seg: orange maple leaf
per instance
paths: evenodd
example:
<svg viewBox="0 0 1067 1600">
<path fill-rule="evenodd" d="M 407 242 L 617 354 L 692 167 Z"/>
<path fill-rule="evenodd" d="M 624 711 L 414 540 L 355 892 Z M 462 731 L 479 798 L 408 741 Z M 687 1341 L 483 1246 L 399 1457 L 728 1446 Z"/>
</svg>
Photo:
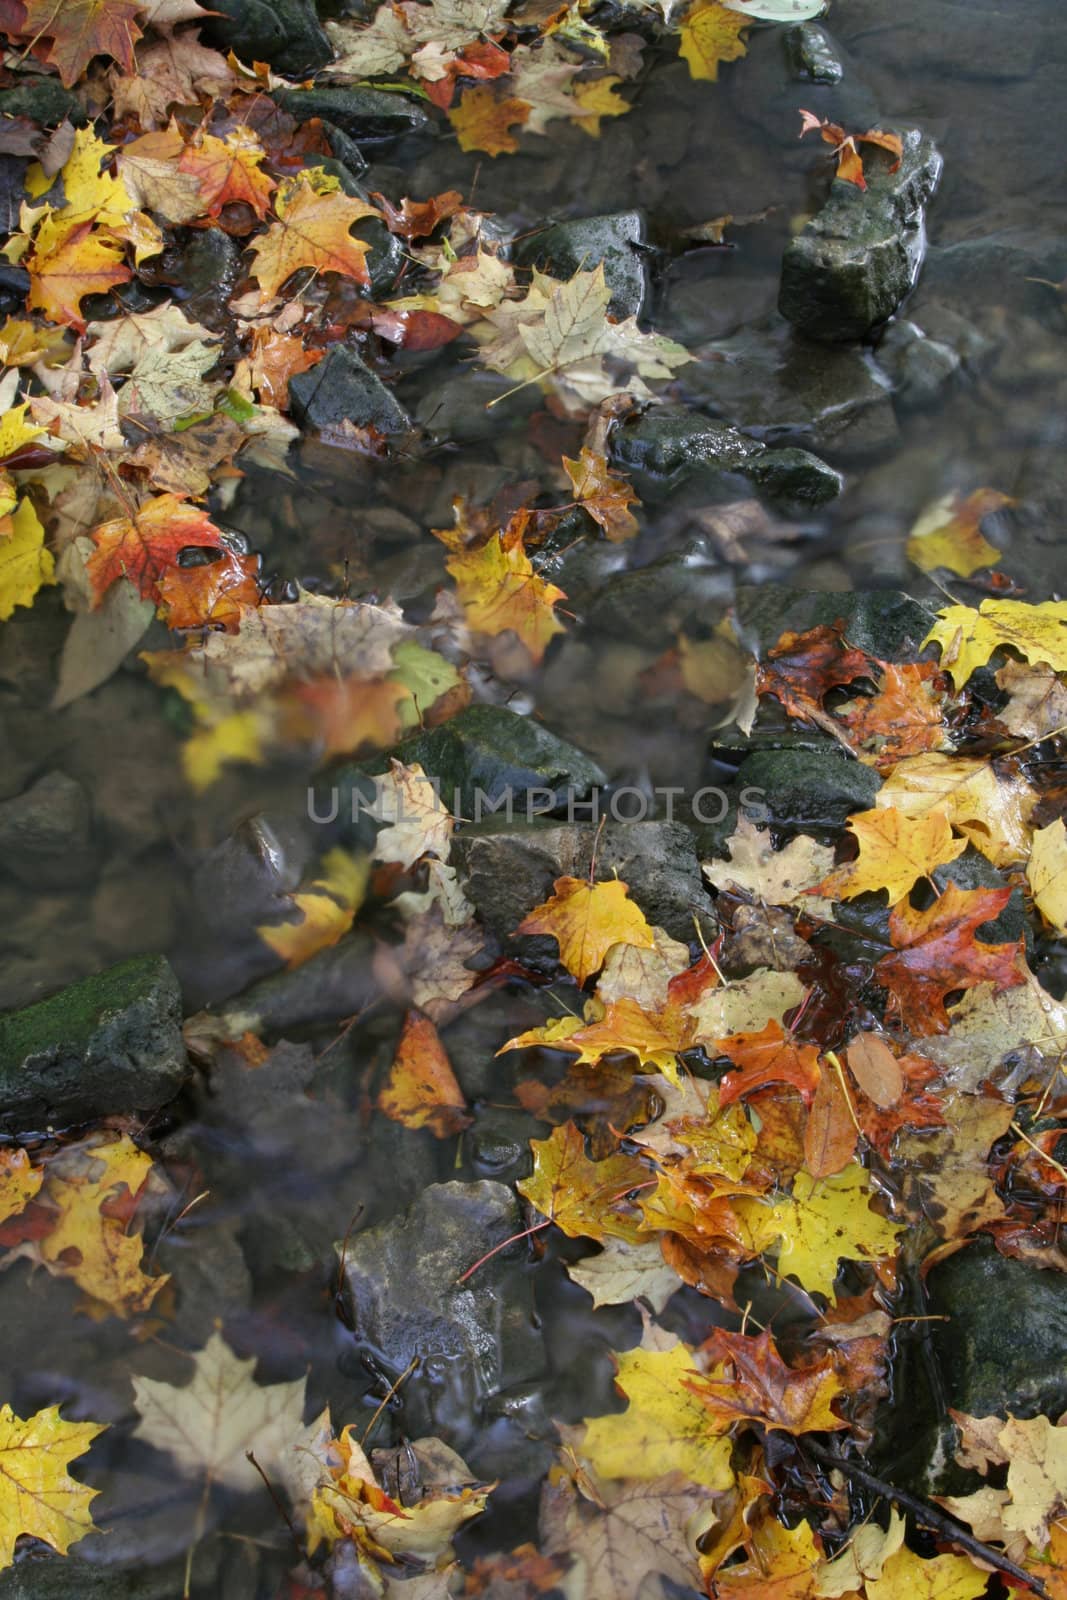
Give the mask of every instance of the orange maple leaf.
<svg viewBox="0 0 1067 1600">
<path fill-rule="evenodd" d="M 460 507 L 456 509 L 460 524 L 454 530 L 432 530 L 451 551 L 445 566 L 455 581 L 468 626 L 475 632 L 493 636 L 512 630 L 526 648 L 535 664 L 540 662 L 551 639 L 565 629 L 554 613 L 555 604 L 567 597 L 561 589 L 539 576 L 534 570 L 524 545 L 524 530 L 530 514 L 524 510 L 517 513 L 503 531 L 490 534 L 483 544 L 471 545 L 463 543 L 468 533 Z"/>
<path fill-rule="evenodd" d="M 86 325 L 81 313 L 81 300 L 85 295 L 104 293 L 111 288 L 130 279 L 132 273 L 122 260 L 122 248 L 110 238 L 93 232 L 93 218 L 87 218 L 65 226 L 47 217 L 25 264 L 30 274 L 29 309 L 40 309 L 50 321 L 70 326 L 83 333 Z"/>
<path fill-rule="evenodd" d="M 95 55 L 107 55 L 116 60 L 127 75 L 134 70 L 134 44 L 143 34 L 135 19 L 145 8 L 142 0 L 25 0 L 25 24 L 23 30 L 35 43 L 44 37 L 52 41 L 45 60 L 58 69 L 64 86 L 70 88 L 79 80 Z"/>
<path fill-rule="evenodd" d="M 857 698 L 835 709 L 861 759 L 881 771 L 889 770 L 905 757 L 946 748 L 947 738 L 943 719 L 946 679 L 933 662 L 898 664 L 880 663 L 881 682 L 874 696 Z"/>
<path fill-rule="evenodd" d="M 513 153 L 519 149 L 517 138 L 509 131 L 511 127 L 526 123 L 532 109 L 530 102 L 515 98 L 499 98 L 491 87 L 483 84 L 467 90 L 457 105 L 449 111 L 449 119 L 457 134 L 460 149 L 466 152 L 480 150 L 494 157 L 501 153 Z"/>
<path fill-rule="evenodd" d="M 222 535 L 202 508 L 188 503 L 179 494 L 165 493 L 148 500 L 134 513 L 102 523 L 92 530 L 91 536 L 96 548 L 85 563 L 97 605 L 112 584 L 124 577 L 130 580 L 143 598 L 156 598 L 158 581 L 166 570 L 176 566 L 180 552 L 187 547 L 223 549 Z"/>
<path fill-rule="evenodd" d="M 250 379 L 252 386 L 263 401 L 280 409 L 285 409 L 288 404 L 288 389 L 291 378 L 317 364 L 325 356 L 325 349 L 307 349 L 300 338 L 265 327 L 256 327 L 253 332 L 250 360 Z"/>
<path fill-rule="evenodd" d="M 449 190 L 432 197 L 428 201 L 417 202 L 405 197 L 397 207 L 382 193 L 372 192 L 371 197 L 379 207 L 389 231 L 412 242 L 429 236 L 441 222 L 448 219 L 463 207 L 463 197 L 459 191 Z"/>
<path fill-rule="evenodd" d="M 385 1115 L 411 1129 L 426 1127 L 439 1139 L 454 1136 L 470 1123 L 463 1094 L 436 1029 L 430 1019 L 415 1012 L 408 1012 L 387 1079 L 378 1097 L 377 1106 Z"/>
<path fill-rule="evenodd" d="M 376 208 L 339 192 L 319 193 L 304 174 L 280 191 L 275 203 L 277 219 L 266 232 L 249 245 L 256 257 L 253 273 L 260 285 L 262 300 L 271 299 L 294 272 L 303 268 L 349 276 L 365 286 L 370 283 L 366 262 L 367 244 L 351 236 L 350 227 L 365 217 L 379 217 Z"/>
<path fill-rule="evenodd" d="M 882 148 L 896 158 L 888 171 L 895 172 L 900 166 L 902 155 L 902 142 L 899 136 L 874 129 L 855 135 L 848 135 L 843 127 L 802 109 L 800 113 L 802 118 L 801 139 L 810 131 L 819 131 L 824 142 L 834 147 L 837 159 L 837 177 L 865 191 L 866 187 L 862 155 L 858 147 L 862 142 Z"/>
<path fill-rule="evenodd" d="M 635 536 L 638 531 L 638 522 L 627 507 L 637 502 L 637 497 L 626 480 L 610 471 L 605 456 L 583 445 L 578 460 L 562 457 L 562 463 L 571 481 L 576 500 L 600 526 L 610 541 L 621 542 Z"/>
<path fill-rule="evenodd" d="M 555 881 L 553 896 L 528 914 L 516 931 L 520 934 L 545 934 L 557 939 L 561 962 L 580 984 L 601 968 L 610 947 L 619 942 L 652 949 L 654 942 L 653 931 L 640 910 L 628 897 L 628 886 L 618 879 L 597 883 L 564 875 Z"/>
<path fill-rule="evenodd" d="M 305 738 L 321 744 L 323 755 L 353 754 L 358 751 L 387 749 L 397 741 L 401 730 L 401 706 L 411 701 L 411 691 L 403 684 L 387 677 L 363 678 L 340 678 L 328 676 L 293 685 L 288 692 L 284 708 L 287 736 L 295 738 Z"/>
<path fill-rule="evenodd" d="M 174 630 L 207 627 L 235 633 L 246 610 L 259 604 L 261 597 L 258 579 L 259 557 L 224 551 L 220 559 L 189 567 L 169 566 L 157 579 L 157 592 L 167 626 Z"/>
<path fill-rule="evenodd" d="M 758 1032 L 739 1033 L 714 1042 L 716 1050 L 730 1059 L 741 1071 L 726 1073 L 719 1084 L 720 1106 L 725 1106 L 770 1084 L 788 1083 L 798 1090 L 809 1104 L 820 1081 L 818 1051 L 814 1046 L 800 1044 L 773 1018 Z"/>
<path fill-rule="evenodd" d="M 1012 888 L 964 890 L 951 882 L 927 911 L 915 911 L 908 902 L 895 907 L 888 919 L 894 953 L 883 958 L 875 969 L 876 980 L 891 992 L 895 1008 L 905 1026 L 921 1036 L 948 1031 L 950 1024 L 944 1003 L 946 994 L 991 980 L 998 992 L 1026 981 L 1019 959 L 1024 949 L 1023 941 L 991 945 L 975 940 L 975 929 L 1000 915 L 1011 895 Z"/>
<path fill-rule="evenodd" d="M 217 218 L 224 205 L 236 202 L 247 204 L 261 221 L 267 215 L 275 180 L 259 168 L 267 153 L 250 128 L 239 125 L 223 139 L 201 132 L 192 144 L 186 146 L 178 163 L 178 170 L 193 176 L 199 181 L 201 201 L 206 215 Z"/>
<path fill-rule="evenodd" d="M 683 1382 L 705 1405 L 713 1422 L 724 1429 L 739 1421 L 757 1422 L 769 1429 L 779 1429 L 796 1435 L 807 1432 L 840 1429 L 849 1425 L 832 1411 L 832 1404 L 846 1392 L 829 1356 L 809 1368 L 795 1370 L 784 1363 L 768 1329 L 753 1337 L 717 1328 L 699 1351 L 703 1359 L 722 1370 L 684 1377 Z"/>
</svg>

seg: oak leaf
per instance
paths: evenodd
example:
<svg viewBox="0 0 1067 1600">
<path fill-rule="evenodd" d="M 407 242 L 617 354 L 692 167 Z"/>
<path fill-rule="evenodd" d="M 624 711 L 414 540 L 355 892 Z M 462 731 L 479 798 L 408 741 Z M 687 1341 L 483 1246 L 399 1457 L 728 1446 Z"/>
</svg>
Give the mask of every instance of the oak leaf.
<svg viewBox="0 0 1067 1600">
<path fill-rule="evenodd" d="M 838 899 L 851 898 L 864 893 L 886 891 L 892 906 L 907 896 L 920 878 L 930 878 L 934 869 L 956 859 L 967 846 L 967 839 L 954 839 L 949 821 L 944 811 L 932 809 L 916 817 L 888 805 L 850 815 L 846 826 L 859 845 L 858 858 L 830 874 L 817 888 L 816 892 Z"/>
<path fill-rule="evenodd" d="M 279 189 L 275 197 L 276 221 L 249 245 L 256 258 L 252 271 L 260 286 L 261 298 L 264 302 L 274 297 L 293 273 L 304 268 L 351 277 L 364 286 L 370 284 L 366 261 L 367 245 L 350 234 L 351 225 L 365 218 L 379 216 L 376 208 L 336 190 L 321 192 L 305 172 Z"/>
<path fill-rule="evenodd" d="M 45 60 L 58 69 L 64 87 L 69 89 L 83 76 L 94 55 L 112 56 L 128 74 L 134 70 L 134 44 L 143 35 L 135 19 L 145 8 L 142 0 L 61 0 L 25 0 L 25 22 L 23 31 L 34 42 L 42 37 L 52 40 Z"/>
<path fill-rule="evenodd" d="M 648 1480 L 676 1471 L 707 1489 L 722 1490 L 732 1486 L 731 1443 L 721 1436 L 725 1429 L 712 1430 L 705 1407 L 694 1388 L 697 1363 L 693 1350 L 680 1341 L 667 1349 L 636 1348 L 616 1355 L 616 1386 L 628 1402 L 626 1411 L 586 1420 L 577 1450 L 601 1479 L 622 1478 Z"/>
<path fill-rule="evenodd" d="M 815 1431 L 832 1431 L 849 1425 L 832 1410 L 833 1403 L 846 1392 L 829 1356 L 813 1366 L 795 1370 L 783 1361 L 768 1329 L 755 1336 L 716 1329 L 699 1351 L 705 1371 L 685 1377 L 685 1385 L 699 1400 L 719 1433 L 739 1422 L 756 1422 L 770 1430 L 779 1429 L 795 1435 Z"/>
<path fill-rule="evenodd" d="M 980 526 L 984 518 L 1015 503 L 1012 498 L 992 489 L 978 489 L 965 497 L 957 492 L 946 495 L 924 511 L 912 528 L 906 546 L 907 557 L 925 573 L 945 569 L 965 578 L 982 569 L 994 565 L 1001 553 L 982 536 Z"/>
<path fill-rule="evenodd" d="M 263 1482 L 246 1453 L 253 1450 L 260 1468 L 270 1475 L 294 1444 L 302 1429 L 306 1378 L 262 1386 L 254 1382 L 255 1357 L 244 1360 L 236 1356 L 218 1332 L 213 1333 L 206 1346 L 192 1356 L 193 1380 L 181 1387 L 157 1380 L 133 1375 L 132 1381 L 138 1418 L 136 1437 L 170 1455 L 183 1474 L 203 1478 L 206 1487 L 214 1485 L 245 1491 Z"/>
<path fill-rule="evenodd" d="M 837 1303 L 834 1288 L 839 1259 L 875 1261 L 895 1254 L 902 1228 L 869 1208 L 870 1184 L 868 1173 L 856 1163 L 818 1182 L 803 1170 L 795 1177 L 792 1196 L 779 1201 L 773 1207 L 773 1228 L 781 1241 L 777 1268 L 782 1275 L 795 1277 L 807 1290 L 824 1294 L 831 1304 Z"/>
<path fill-rule="evenodd" d="M 679 28 L 680 54 L 688 63 L 691 77 L 698 80 L 717 81 L 721 63 L 738 59 L 746 54 L 746 46 L 741 36 L 751 19 L 714 0 L 697 0 L 686 13 Z"/>
<path fill-rule="evenodd" d="M 222 535 L 203 509 L 174 494 L 166 493 L 147 500 L 134 512 L 99 525 L 92 530 L 91 538 L 96 548 L 87 563 L 87 570 L 97 604 L 113 583 L 127 577 L 143 598 L 155 598 L 158 581 L 168 568 L 176 565 L 181 552 L 188 547 L 224 550 Z"/>
<path fill-rule="evenodd" d="M 623 542 L 638 533 L 638 522 L 628 507 L 638 501 L 628 482 L 620 476 L 611 472 L 603 455 L 584 446 L 577 461 L 563 456 L 562 464 L 572 484 L 575 499 L 601 527 L 611 542 Z"/>
<path fill-rule="evenodd" d="M 948 672 L 957 691 L 1000 649 L 1012 649 L 1032 664 L 1044 664 L 1059 672 L 1067 672 L 1067 601 L 1048 601 L 1035 605 L 1013 600 L 986 599 L 977 610 L 963 605 L 955 605 L 942 609 L 934 626 L 922 641 L 923 645 L 934 643 L 940 648 L 942 670 Z"/>
<path fill-rule="evenodd" d="M 580 984 L 601 968 L 611 945 L 622 943 L 651 948 L 654 944 L 654 935 L 642 912 L 628 897 L 628 886 L 618 878 L 599 883 L 565 876 L 556 880 L 552 897 L 529 913 L 516 931 L 520 934 L 545 934 L 558 940 L 561 962 Z"/>
<path fill-rule="evenodd" d="M 518 98 L 499 96 L 489 85 L 481 84 L 465 90 L 456 106 L 449 111 L 449 119 L 457 135 L 460 149 L 464 151 L 482 151 L 494 158 L 502 153 L 513 153 L 519 149 L 518 141 L 511 129 L 526 123 L 531 111 L 530 102 Z"/>
<path fill-rule="evenodd" d="M 427 1018 L 412 1012 L 406 1016 L 394 1059 L 377 1101 L 378 1109 L 393 1120 L 410 1129 L 426 1127 L 438 1138 L 451 1138 L 470 1122 L 464 1096 L 433 1023 Z"/>
<path fill-rule="evenodd" d="M 88 1507 L 98 1492 L 73 1479 L 67 1470 L 71 1461 L 84 1453 L 107 1426 L 89 1422 L 69 1422 L 61 1418 L 58 1406 L 46 1408 L 23 1420 L 6 1404 L 0 1407 L 0 1569 L 12 1566 L 17 1538 L 24 1534 L 43 1541 L 63 1555 L 71 1545 L 95 1529 Z"/>
<path fill-rule="evenodd" d="M 554 1129 L 546 1140 L 531 1140 L 534 1163 L 533 1174 L 517 1184 L 519 1192 L 543 1215 L 562 1229 L 569 1237 L 586 1237 L 602 1243 L 608 1235 L 636 1242 L 637 1220 L 611 1207 L 622 1206 L 627 1192 L 644 1184 L 649 1177 L 648 1168 L 634 1157 L 619 1153 L 595 1163 L 585 1155 L 585 1140 L 572 1121 Z"/>
<path fill-rule="evenodd" d="M 893 1006 L 905 1026 L 920 1036 L 948 1031 L 950 1023 L 944 1004 L 947 993 L 989 981 L 1001 991 L 1025 982 L 1019 963 L 1024 949 L 1022 940 L 992 946 L 975 939 L 976 928 L 1000 915 L 1011 895 L 1010 887 L 969 891 L 950 883 L 927 911 L 916 911 L 908 902 L 897 905 L 890 914 L 889 930 L 894 953 L 882 958 L 875 968 L 876 980 L 891 992 Z"/>
</svg>

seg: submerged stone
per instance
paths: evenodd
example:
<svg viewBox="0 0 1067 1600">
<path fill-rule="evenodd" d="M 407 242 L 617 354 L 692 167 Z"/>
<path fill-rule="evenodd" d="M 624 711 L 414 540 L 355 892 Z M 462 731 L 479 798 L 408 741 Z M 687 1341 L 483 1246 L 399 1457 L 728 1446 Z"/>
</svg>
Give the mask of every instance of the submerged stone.
<svg viewBox="0 0 1067 1600">
<path fill-rule="evenodd" d="M 558 279 L 568 280 L 580 271 L 590 271 L 602 263 L 606 282 L 612 294 L 608 309 L 610 316 L 620 319 L 641 315 L 649 290 L 648 271 L 644 253 L 647 248 L 644 216 L 636 210 L 554 223 L 533 234 L 516 248 L 516 259 L 520 265 L 536 268 Z"/>
<path fill-rule="evenodd" d="M 843 477 L 815 455 L 800 448 L 774 449 L 734 427 L 694 412 L 663 407 L 650 410 L 630 424 L 613 429 L 610 450 L 613 463 L 629 471 L 645 473 L 655 480 L 665 480 L 672 489 L 694 474 L 711 472 L 736 473 L 746 478 L 771 501 L 790 506 L 818 506 L 836 497 L 843 488 Z"/>
<path fill-rule="evenodd" d="M 410 133 L 432 126 L 430 116 L 417 101 L 403 94 L 390 92 L 368 86 L 317 86 L 274 91 L 274 98 L 288 114 L 301 123 L 316 117 L 333 123 L 359 144 L 379 146 Z"/>
<path fill-rule="evenodd" d="M 879 659 L 895 662 L 914 661 L 933 620 L 930 608 L 897 589 L 831 592 L 800 589 L 781 584 L 739 585 L 736 592 L 736 613 L 745 638 L 758 645 L 762 653 L 774 646 L 786 631 L 799 632 L 841 621 L 849 642 Z"/>
<path fill-rule="evenodd" d="M 755 791 L 765 814 L 759 826 L 809 831 L 813 829 L 831 830 L 841 828 L 850 813 L 872 807 L 882 779 L 875 770 L 860 764 L 829 744 L 824 750 L 789 748 L 755 751 L 744 759 L 736 776 L 737 789 Z"/>
<path fill-rule="evenodd" d="M 411 431 L 412 423 L 406 412 L 380 378 L 366 366 L 355 351 L 344 345 L 335 345 L 320 363 L 290 379 L 289 391 L 292 414 L 302 428 L 319 430 L 349 421 L 358 427 L 372 427 L 385 436 Z"/>
<path fill-rule="evenodd" d="M 807 82 L 830 85 L 837 84 L 844 75 L 844 68 L 839 58 L 835 44 L 826 30 L 815 22 L 809 21 L 790 29 L 785 37 L 786 51 L 795 76 Z"/>
<path fill-rule="evenodd" d="M 181 1032 L 181 996 L 175 975 L 163 956 L 136 957 L 75 984 L 48 999 L 0 1018 L 0 1130 L 14 1132 L 65 1126 L 112 1114 L 154 1110 L 172 1100 L 187 1076 L 188 1068 Z"/>
<path fill-rule="evenodd" d="M 29 888 L 61 887 L 82 882 L 92 873 L 95 857 L 91 839 L 91 817 L 88 796 L 76 780 L 58 771 L 45 775 L 22 794 L 0 804 L 0 858 L 6 871 Z"/>
<path fill-rule="evenodd" d="M 930 338 L 916 325 L 904 319 L 891 323 L 878 347 L 878 362 L 891 380 L 897 404 L 906 409 L 922 409 L 937 403 L 945 384 L 962 368 L 961 356 L 955 349 L 936 339 Z"/>
<path fill-rule="evenodd" d="M 535 1379 L 544 1372 L 545 1352 L 536 1324 L 523 1242 L 492 1255 L 466 1283 L 456 1281 L 479 1259 L 522 1229 L 521 1213 L 512 1191 L 498 1182 L 434 1184 L 424 1190 L 407 1212 L 358 1234 L 336 1248 L 344 1260 L 344 1293 L 355 1337 L 395 1381 L 414 1360 L 418 1363 L 399 1391 L 401 1426 L 408 1436 L 434 1434 L 460 1450 L 477 1428 L 487 1399 L 506 1387 Z"/>
<path fill-rule="evenodd" d="M 332 49 L 310 0 L 240 0 L 219 0 L 201 26 L 205 41 L 225 51 L 231 50 L 244 62 L 264 61 L 277 71 L 292 77 L 299 77 L 323 66 L 332 59 Z"/>
<path fill-rule="evenodd" d="M 917 281 L 926 246 L 925 208 L 941 177 L 942 159 L 932 141 L 916 128 L 902 133 L 903 153 L 898 171 L 888 171 L 888 158 L 868 158 L 866 190 L 836 178 L 824 207 L 788 245 L 783 258 L 779 305 L 782 314 L 808 337 L 833 343 L 860 339 L 892 314 Z"/>
</svg>

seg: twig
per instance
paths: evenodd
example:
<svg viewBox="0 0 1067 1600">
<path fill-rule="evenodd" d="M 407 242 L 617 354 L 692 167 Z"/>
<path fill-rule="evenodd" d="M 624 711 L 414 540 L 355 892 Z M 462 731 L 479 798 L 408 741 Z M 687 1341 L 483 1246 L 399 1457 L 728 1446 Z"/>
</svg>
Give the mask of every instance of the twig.
<svg viewBox="0 0 1067 1600">
<path fill-rule="evenodd" d="M 421 1359 L 420 1355 L 416 1354 L 405 1369 L 390 1387 L 385 1394 L 366 1427 L 360 1441 L 361 1448 L 365 1448 L 368 1439 L 381 1415 L 403 1383 L 415 1370 L 419 1364 Z"/>
<path fill-rule="evenodd" d="M 951 1515 L 869 1473 L 866 1469 L 805 1438 L 803 1448 L 820 1463 L 835 1469 L 908 1511 L 921 1523 L 976 1559 L 1014 1579 L 1045 1600 L 1052 1599 L 1041 1580 L 1009 1559 L 1006 1555 L 978 1539 Z"/>
<path fill-rule="evenodd" d="M 301 1555 L 305 1553 L 304 1548 L 288 1511 L 266 1473 L 257 1460 L 253 1450 L 250 1448 L 245 1451 L 245 1456 L 262 1480 L 277 1510 L 287 1526 L 295 1546 Z"/>
</svg>

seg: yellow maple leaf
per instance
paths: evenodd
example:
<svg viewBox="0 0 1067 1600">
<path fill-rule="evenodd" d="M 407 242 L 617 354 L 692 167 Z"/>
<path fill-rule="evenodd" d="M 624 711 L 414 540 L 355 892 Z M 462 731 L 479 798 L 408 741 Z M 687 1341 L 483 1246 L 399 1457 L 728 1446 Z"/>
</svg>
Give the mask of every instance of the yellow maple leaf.
<svg viewBox="0 0 1067 1600">
<path fill-rule="evenodd" d="M 610 541 L 621 542 L 635 536 L 638 531 L 638 522 L 628 507 L 638 500 L 627 480 L 609 470 L 605 456 L 583 445 L 578 459 L 562 458 L 562 464 L 571 482 L 576 500 L 600 526 Z"/>
<path fill-rule="evenodd" d="M 1048 601 L 1035 605 L 1013 600 L 986 599 L 977 610 L 963 605 L 954 605 L 940 610 L 936 623 L 921 643 L 936 643 L 941 651 L 941 667 L 951 676 L 955 689 L 959 690 L 979 667 L 984 666 L 997 649 L 1011 648 L 1032 664 L 1043 662 L 1058 672 L 1067 672 L 1067 601 Z"/>
<path fill-rule="evenodd" d="M 714 1575 L 712 1589 L 720 1600 L 752 1596 L 752 1600 L 814 1600 L 820 1551 L 810 1525 L 802 1519 L 794 1529 L 787 1529 L 771 1513 L 761 1519 L 745 1540 L 752 1552 L 750 1558 L 741 1563 L 719 1569 Z"/>
<path fill-rule="evenodd" d="M 614 117 L 627 113 L 631 108 L 629 103 L 616 92 L 617 87 L 623 80 L 617 76 L 609 75 L 590 81 L 580 82 L 574 86 L 573 97 L 581 111 L 570 120 L 592 137 L 599 138 L 601 119 L 606 116 Z"/>
<path fill-rule="evenodd" d="M 82 1291 L 124 1319 L 145 1312 L 168 1279 L 165 1275 L 149 1277 L 142 1271 L 143 1239 L 121 1216 L 107 1213 L 105 1207 L 128 1203 L 141 1192 L 152 1170 L 152 1161 L 126 1134 L 108 1143 L 90 1142 L 63 1150 L 49 1165 L 41 1199 L 58 1212 L 57 1224 L 30 1251 L 53 1275 L 71 1278 Z"/>
<path fill-rule="evenodd" d="M 566 876 L 555 880 L 553 896 L 528 914 L 516 931 L 521 934 L 545 934 L 557 939 L 562 963 L 580 984 L 600 969 L 611 946 L 620 942 L 651 949 L 655 942 L 653 931 L 641 911 L 628 897 L 628 886 L 618 878 L 594 884 L 588 880 Z"/>
<path fill-rule="evenodd" d="M 681 1342 L 664 1351 L 639 1347 L 616 1355 L 616 1385 L 629 1403 L 625 1412 L 588 1419 L 579 1449 L 601 1478 L 653 1479 L 675 1471 L 711 1490 L 723 1490 L 732 1486 L 731 1441 L 710 1425 L 707 1408 L 687 1384 L 697 1376 L 694 1351 Z"/>
<path fill-rule="evenodd" d="M 25 496 L 13 514 L 0 518 L 0 621 L 9 618 L 16 606 L 31 606 L 37 593 L 42 586 L 54 584 L 54 561 L 50 552 L 44 548 L 44 529 L 29 498 Z"/>
<path fill-rule="evenodd" d="M 73 1459 L 82 1455 L 107 1426 L 89 1422 L 67 1422 L 60 1417 L 58 1405 L 44 1409 L 26 1419 L 19 1418 L 6 1403 L 0 1409 L 0 1570 L 12 1565 L 16 1540 L 23 1533 L 44 1541 L 61 1554 L 95 1528 L 88 1507 L 98 1492 L 72 1478 L 66 1470 Z"/>
<path fill-rule="evenodd" d="M 1001 552 L 984 538 L 980 530 L 982 520 L 996 511 L 1015 503 L 1011 498 L 993 489 L 982 488 L 965 497 L 958 493 L 946 495 L 924 511 L 913 526 L 906 545 L 906 554 L 923 572 L 930 572 L 943 568 L 965 578 L 977 571 L 991 566 L 999 559 Z"/>
<path fill-rule="evenodd" d="M 302 964 L 319 951 L 336 944 L 352 925 L 356 911 L 362 902 L 369 875 L 369 864 L 365 858 L 354 858 L 342 849 L 336 848 L 327 853 L 322 862 L 323 875 L 315 880 L 311 890 L 292 894 L 288 897 L 295 908 L 301 912 L 301 920 L 277 925 L 260 925 L 256 930 L 266 943 L 293 968 Z"/>
<path fill-rule="evenodd" d="M 506 530 L 492 534 L 485 543 L 473 548 L 456 548 L 452 529 L 443 539 L 453 551 L 445 565 L 456 583 L 457 593 L 469 627 L 475 632 L 493 636 L 512 630 L 527 649 L 534 663 L 540 663 L 551 638 L 565 629 L 553 611 L 556 604 L 567 596 L 561 589 L 539 576 L 534 570 L 523 541 L 524 518 L 513 519 Z"/>
<path fill-rule="evenodd" d="M 900 760 L 876 796 L 876 807 L 893 808 L 916 820 L 938 810 L 975 848 L 996 866 L 1008 866 L 1026 859 L 1030 846 L 1029 818 L 1038 797 L 1023 778 L 1001 775 L 988 761 L 931 752 Z"/>
<path fill-rule="evenodd" d="M 895 1254 L 901 1227 L 869 1208 L 870 1182 L 868 1173 L 856 1162 L 839 1172 L 818 1182 L 802 1169 L 796 1176 L 791 1197 L 778 1201 L 773 1208 L 773 1226 L 781 1241 L 778 1264 L 780 1274 L 794 1277 L 808 1290 L 824 1294 L 832 1305 L 836 1303 L 834 1288 L 839 1259 L 874 1260 Z"/>
<path fill-rule="evenodd" d="M 621 1206 L 627 1191 L 645 1183 L 649 1170 L 636 1158 L 619 1152 L 595 1163 L 585 1155 L 585 1139 L 572 1121 L 555 1128 L 549 1138 L 529 1142 L 534 1159 L 534 1174 L 518 1183 L 518 1191 L 546 1218 L 557 1225 L 570 1237 L 587 1237 L 602 1243 L 609 1235 L 635 1242 L 640 1228 L 640 1220 L 612 1208 L 613 1202 Z"/>
<path fill-rule="evenodd" d="M 976 1600 L 986 1593 L 989 1574 L 987 1570 L 979 1569 L 966 1557 L 950 1553 L 923 1559 L 906 1547 L 902 1547 L 885 1562 L 880 1577 L 866 1577 L 865 1588 L 866 1600 Z"/>
<path fill-rule="evenodd" d="M 1063 819 L 1059 818 L 1048 826 L 1038 830 L 1033 834 L 1031 855 L 1027 870 L 1028 879 L 1035 903 L 1050 924 L 1061 933 L 1067 933 L 1067 831 Z"/>
<path fill-rule="evenodd" d="M 99 294 L 129 280 L 131 272 L 122 259 L 122 249 L 111 237 L 94 234 L 92 218 L 64 219 L 62 212 L 44 218 L 35 238 L 33 249 L 25 263 L 30 275 L 30 290 L 27 302 L 28 309 L 40 309 L 50 321 L 85 331 L 85 322 L 81 314 L 81 299 L 88 294 Z"/>
<path fill-rule="evenodd" d="M 849 816 L 846 826 L 859 843 L 859 857 L 827 876 L 814 892 L 840 899 L 853 897 L 867 892 L 888 891 L 890 906 L 907 896 L 920 878 L 929 877 L 935 868 L 956 859 L 967 846 L 967 839 L 954 839 L 948 818 L 943 811 L 933 808 L 916 817 L 892 807 L 878 807 Z"/>
<path fill-rule="evenodd" d="M 280 189 L 275 197 L 276 222 L 249 246 L 256 258 L 252 271 L 260 286 L 262 301 L 271 299 L 294 272 L 303 268 L 349 276 L 365 286 L 370 282 L 365 258 L 369 247 L 350 233 L 351 226 L 365 217 L 381 217 L 377 208 L 339 192 L 324 190 L 311 173 L 302 173 Z"/>
<path fill-rule="evenodd" d="M 719 65 L 746 55 L 746 46 L 741 37 L 742 32 L 750 25 L 751 19 L 713 0 L 697 0 L 684 17 L 679 29 L 681 57 L 688 63 L 692 79 L 717 81 Z"/>
<path fill-rule="evenodd" d="M 449 119 L 457 135 L 460 149 L 466 152 L 480 150 L 494 157 L 501 153 L 512 153 L 518 150 L 518 141 L 510 131 L 511 127 L 526 123 L 532 109 L 529 102 L 511 97 L 498 97 L 490 85 L 482 84 L 466 90 L 457 104 L 448 111 Z"/>
</svg>

